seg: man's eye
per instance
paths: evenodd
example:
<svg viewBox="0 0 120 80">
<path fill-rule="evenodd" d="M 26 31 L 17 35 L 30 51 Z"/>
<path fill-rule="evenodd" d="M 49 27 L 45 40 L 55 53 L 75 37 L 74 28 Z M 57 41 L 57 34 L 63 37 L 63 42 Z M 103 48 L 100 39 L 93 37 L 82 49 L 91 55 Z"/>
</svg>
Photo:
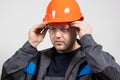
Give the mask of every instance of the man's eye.
<svg viewBox="0 0 120 80">
<path fill-rule="evenodd" d="M 62 28 L 61 31 L 63 32 L 65 32 L 70 31 L 66 28 Z"/>
<path fill-rule="evenodd" d="M 51 31 L 56 31 L 56 28 L 50 28 Z"/>
</svg>

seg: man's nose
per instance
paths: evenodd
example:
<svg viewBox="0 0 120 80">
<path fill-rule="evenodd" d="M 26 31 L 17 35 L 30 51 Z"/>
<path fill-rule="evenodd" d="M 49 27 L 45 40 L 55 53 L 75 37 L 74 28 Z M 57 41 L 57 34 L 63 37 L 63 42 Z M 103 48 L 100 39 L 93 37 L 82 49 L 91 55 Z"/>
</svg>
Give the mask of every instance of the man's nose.
<svg viewBox="0 0 120 80">
<path fill-rule="evenodd" d="M 62 36 L 62 34 L 60 30 L 58 30 L 60 29 L 56 30 L 55 36 L 58 38 Z"/>
</svg>

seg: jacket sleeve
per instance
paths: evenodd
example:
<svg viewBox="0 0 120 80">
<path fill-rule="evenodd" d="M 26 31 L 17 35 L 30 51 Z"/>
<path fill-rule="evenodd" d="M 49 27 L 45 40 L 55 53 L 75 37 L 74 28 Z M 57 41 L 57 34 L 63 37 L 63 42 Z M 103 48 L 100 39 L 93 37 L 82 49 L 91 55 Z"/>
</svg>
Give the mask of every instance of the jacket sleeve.
<svg viewBox="0 0 120 80">
<path fill-rule="evenodd" d="M 102 51 L 102 46 L 96 43 L 92 37 L 91 35 L 87 34 L 83 36 L 80 40 L 81 45 L 86 56 L 87 61 L 90 66 L 93 70 L 95 74 L 96 74 L 99 79 L 104 80 L 120 80 L 120 65 L 116 63 L 114 59 L 109 53 Z"/>
<path fill-rule="evenodd" d="M 22 75 L 18 75 L 24 73 L 23 71 L 24 69 L 28 64 L 31 59 L 38 54 L 38 53 L 37 49 L 30 45 L 31 44 L 27 41 L 23 46 L 23 47 L 18 50 L 14 55 L 3 64 L 2 75 L 1 76 L 1 80 L 14 80 L 15 77 L 23 76 Z"/>
</svg>

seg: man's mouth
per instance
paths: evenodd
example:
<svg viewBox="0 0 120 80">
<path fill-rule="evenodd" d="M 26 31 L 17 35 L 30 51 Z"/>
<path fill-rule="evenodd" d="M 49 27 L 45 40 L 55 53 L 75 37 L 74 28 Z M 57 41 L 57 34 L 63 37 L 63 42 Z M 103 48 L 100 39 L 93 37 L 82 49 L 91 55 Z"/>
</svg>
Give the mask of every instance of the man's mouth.
<svg viewBox="0 0 120 80">
<path fill-rule="evenodd" d="M 55 41 L 55 44 L 59 45 L 63 44 L 63 41 Z"/>
</svg>

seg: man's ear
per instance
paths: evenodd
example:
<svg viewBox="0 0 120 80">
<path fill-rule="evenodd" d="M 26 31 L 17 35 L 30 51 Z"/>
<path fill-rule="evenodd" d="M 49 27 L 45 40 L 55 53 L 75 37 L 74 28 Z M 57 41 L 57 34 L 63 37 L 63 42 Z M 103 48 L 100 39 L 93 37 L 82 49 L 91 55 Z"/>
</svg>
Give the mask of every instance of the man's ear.
<svg viewBox="0 0 120 80">
<path fill-rule="evenodd" d="M 80 31 L 77 27 L 76 29 L 76 34 L 79 35 L 79 31 Z"/>
</svg>

